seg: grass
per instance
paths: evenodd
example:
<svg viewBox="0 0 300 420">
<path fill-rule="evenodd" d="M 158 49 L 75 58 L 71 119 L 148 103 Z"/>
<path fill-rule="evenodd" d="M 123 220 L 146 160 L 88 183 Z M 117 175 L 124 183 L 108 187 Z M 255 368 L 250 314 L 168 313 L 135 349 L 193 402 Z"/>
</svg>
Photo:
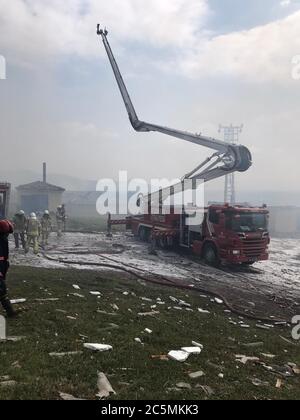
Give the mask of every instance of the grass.
<svg viewBox="0 0 300 420">
<path fill-rule="evenodd" d="M 249 322 L 251 329 L 247 330 L 230 324 L 223 306 L 217 305 L 193 292 L 188 293 L 152 285 L 146 286 L 117 273 L 103 273 L 75 270 L 52 270 L 15 267 L 10 271 L 9 282 L 11 294 L 16 298 L 27 297 L 26 310 L 17 320 L 8 320 L 8 336 L 26 336 L 21 342 L 0 344 L 1 374 L 17 382 L 16 386 L 0 389 L 0 400 L 17 399 L 58 399 L 61 391 L 81 398 L 94 399 L 97 392 L 97 372 L 102 371 L 106 374 L 117 394 L 112 399 L 128 400 L 143 399 L 157 400 L 192 399 L 300 399 L 299 376 L 287 379 L 281 389 L 276 389 L 275 385 L 278 377 L 251 363 L 244 366 L 236 362 L 235 355 L 240 354 L 259 357 L 268 364 L 283 365 L 290 362 L 300 365 L 299 346 L 286 343 L 279 336 L 291 337 L 288 330 L 277 329 L 266 331 L 255 328 L 255 323 Z M 183 346 L 190 346 L 192 339 L 205 345 L 201 356 L 191 356 L 184 365 L 173 361 L 151 360 L 152 355 L 166 354 Z M 81 355 L 60 358 L 49 357 L 50 352 L 82 351 L 84 342 L 105 343 L 113 346 L 113 352 L 95 354 L 85 349 Z M 149 311 L 152 303 L 141 300 L 145 296 L 154 300 L 160 297 L 167 305 L 158 305 L 159 315 L 152 317 L 140 317 L 137 313 Z M 172 304 L 169 295 L 183 299 L 191 304 L 195 311 L 168 309 Z M 173 390 L 178 382 L 186 382 L 193 386 L 191 390 L 178 391 Z M 255 387 L 251 382 L 254 377 L 270 383 L 268 387 Z M 187 373 L 204 370 L 205 376 L 197 380 L 190 379 Z M 97 313 L 97 309 L 111 313 L 113 302 L 120 307 L 115 316 Z M 262 348 L 244 348 L 243 343 L 264 342 Z M 215 393 L 208 397 L 200 385 L 209 386 Z M 210 310 L 212 315 L 203 315 L 196 311 L 198 307 Z M 274 360 L 265 359 L 260 353 L 270 353 L 277 356 Z M 60 298 L 57 302 L 37 302 L 36 299 Z M 102 292 L 101 300 L 89 294 L 93 290 Z M 133 340 L 138 337 L 144 341 L 144 347 Z M 73 283 L 79 285 L 82 289 L 78 292 L 72 288 Z M 152 336 L 143 332 L 146 327 L 153 330 Z M 85 295 L 83 299 L 70 294 L 78 293 Z M 224 379 L 219 378 L 220 372 L 224 372 Z M 131 292 L 128 296 L 123 295 L 124 291 Z M 72 321 L 67 316 L 76 317 Z"/>
</svg>

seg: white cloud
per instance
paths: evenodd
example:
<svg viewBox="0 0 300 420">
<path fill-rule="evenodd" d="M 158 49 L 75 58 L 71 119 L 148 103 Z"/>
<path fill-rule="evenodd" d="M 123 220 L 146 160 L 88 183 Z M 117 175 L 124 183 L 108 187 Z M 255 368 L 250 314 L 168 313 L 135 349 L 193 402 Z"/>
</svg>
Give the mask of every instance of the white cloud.
<svg viewBox="0 0 300 420">
<path fill-rule="evenodd" d="M 0 0 L 0 47 L 13 52 L 21 56 L 28 55 L 30 60 L 34 55 L 47 56 L 63 54 L 77 54 L 81 56 L 99 55 L 99 45 L 96 38 L 96 24 L 99 22 L 111 29 L 113 36 L 120 40 L 128 39 L 153 44 L 160 47 L 171 46 L 182 46 L 193 41 L 197 32 L 203 23 L 208 13 L 207 0 L 109 0 L 66 0 L 62 1 L 54 0 L 29 0 L 25 1 L 19 0 Z"/>
<path fill-rule="evenodd" d="M 187 55 L 183 55 L 180 59 L 180 70 L 191 76 L 196 77 L 204 75 L 229 75 L 234 77 L 239 76 L 250 79 L 252 81 L 279 81 L 284 83 L 288 83 L 292 81 L 291 72 L 291 58 L 300 52 L 300 11 L 288 16 L 288 17 L 247 31 L 243 31 L 215 37 L 205 41 L 195 50 L 189 51 Z"/>
<path fill-rule="evenodd" d="M 291 5 L 291 0 L 283 0 L 280 2 L 280 6 L 283 7 L 287 7 Z"/>
<path fill-rule="evenodd" d="M 300 53 L 300 11 L 280 20 L 249 30 L 218 36 L 209 36 L 205 29 L 205 21 L 210 12 L 207 0 L 92 0 L 46 0 L 42 2 L 38 0 L 9 0 L 0 0 L 0 52 L 5 53 L 8 59 L 27 65 L 32 62 L 77 55 L 86 58 L 105 54 L 96 37 L 96 25 L 99 21 L 110 29 L 114 47 L 125 44 L 132 40 L 157 47 L 169 47 L 173 57 L 172 61 L 165 60 L 164 65 L 168 70 L 176 68 L 183 74 L 194 77 L 224 75 L 239 76 L 255 81 L 275 80 L 284 83 L 291 83 L 291 58 Z M 282 6 L 288 3 L 284 0 Z"/>
</svg>

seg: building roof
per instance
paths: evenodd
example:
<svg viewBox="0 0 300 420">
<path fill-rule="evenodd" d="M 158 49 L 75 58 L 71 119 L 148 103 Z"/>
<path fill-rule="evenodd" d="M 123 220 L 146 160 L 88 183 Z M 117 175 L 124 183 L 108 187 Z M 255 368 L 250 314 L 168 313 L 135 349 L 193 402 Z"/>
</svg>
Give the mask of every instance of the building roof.
<svg viewBox="0 0 300 420">
<path fill-rule="evenodd" d="M 27 184 L 18 186 L 16 189 L 19 191 L 28 192 L 26 191 L 33 192 L 64 192 L 65 190 L 64 188 L 43 182 L 41 181 L 31 183 Z"/>
</svg>

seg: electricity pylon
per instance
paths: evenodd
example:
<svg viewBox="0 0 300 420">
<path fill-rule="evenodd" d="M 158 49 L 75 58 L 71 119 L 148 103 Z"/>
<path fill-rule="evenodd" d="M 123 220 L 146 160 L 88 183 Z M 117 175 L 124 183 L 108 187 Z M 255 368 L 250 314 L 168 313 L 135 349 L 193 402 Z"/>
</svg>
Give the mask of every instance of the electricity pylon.
<svg viewBox="0 0 300 420">
<path fill-rule="evenodd" d="M 234 126 L 231 124 L 230 126 L 226 126 L 220 125 L 219 128 L 219 133 L 224 132 L 224 141 L 233 144 L 239 144 L 239 137 L 242 132 L 244 125 L 238 126 Z M 225 203 L 236 204 L 236 199 L 235 178 L 235 174 L 231 173 L 225 177 L 225 182 L 224 201 Z"/>
</svg>

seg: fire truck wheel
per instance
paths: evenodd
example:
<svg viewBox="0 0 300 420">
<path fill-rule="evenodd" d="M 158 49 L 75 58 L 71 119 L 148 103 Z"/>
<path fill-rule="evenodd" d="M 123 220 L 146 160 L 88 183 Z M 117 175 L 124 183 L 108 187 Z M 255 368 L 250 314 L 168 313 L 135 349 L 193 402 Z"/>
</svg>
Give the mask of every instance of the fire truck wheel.
<svg viewBox="0 0 300 420">
<path fill-rule="evenodd" d="M 212 244 L 206 244 L 203 251 L 203 256 L 204 260 L 208 265 L 212 266 L 217 267 L 220 265 L 220 261 L 216 247 Z"/>
<path fill-rule="evenodd" d="M 166 238 L 162 237 L 164 238 L 160 238 L 159 241 L 159 247 L 162 249 L 167 249 L 167 242 Z"/>
<path fill-rule="evenodd" d="M 149 240 L 149 235 L 150 237 L 148 230 L 144 227 L 140 227 L 138 237 L 139 235 L 139 239 L 143 242 L 148 242 Z"/>
</svg>

